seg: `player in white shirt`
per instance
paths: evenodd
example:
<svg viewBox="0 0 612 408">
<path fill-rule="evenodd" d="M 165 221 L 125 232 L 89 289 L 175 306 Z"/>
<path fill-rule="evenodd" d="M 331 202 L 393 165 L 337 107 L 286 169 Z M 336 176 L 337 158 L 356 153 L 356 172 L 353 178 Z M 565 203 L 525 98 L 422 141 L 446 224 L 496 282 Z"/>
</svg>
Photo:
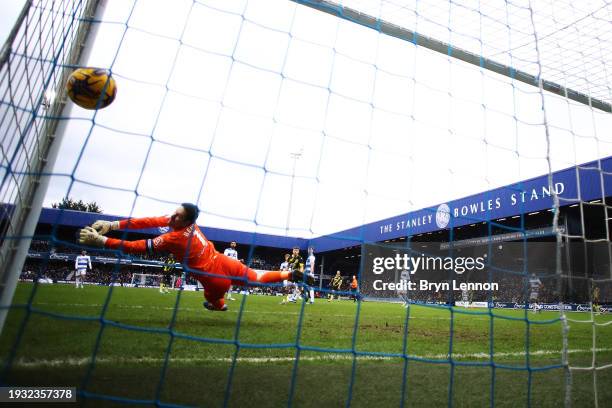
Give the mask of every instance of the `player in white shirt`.
<svg viewBox="0 0 612 408">
<path fill-rule="evenodd" d="M 310 276 L 314 280 L 315 276 L 314 275 L 315 261 L 314 250 L 311 246 L 308 250 L 308 255 L 306 260 L 305 265 L 304 271 L 305 275 Z M 314 304 L 314 290 L 311 286 L 309 289 L 309 298 L 310 304 Z"/>
<path fill-rule="evenodd" d="M 224 255 L 234 259 L 238 260 L 238 253 L 236 249 L 236 245 L 237 245 L 235 241 L 233 241 L 230 243 L 230 247 L 225 249 L 224 251 Z"/>
<path fill-rule="evenodd" d="M 87 254 L 87 252 L 83 250 L 80 255 L 75 258 L 75 288 L 83 288 L 83 282 L 86 276 L 87 268 L 92 269 L 91 258 Z"/>
<path fill-rule="evenodd" d="M 533 312 L 539 312 L 541 308 L 538 304 L 539 292 L 542 286 L 541 280 L 537 277 L 535 273 L 532 273 L 529 279 L 529 287 L 530 291 L 529 302 L 533 302 Z"/>
<path fill-rule="evenodd" d="M 401 300 L 402 300 L 404 308 L 408 308 L 410 305 L 410 292 L 406 289 L 397 289 L 397 293 Z M 399 281 L 398 283 L 402 281 L 406 281 L 407 285 L 409 284 L 411 277 L 409 269 L 405 269 L 400 271 L 399 277 Z"/>
<path fill-rule="evenodd" d="M 284 260 L 280 265 L 280 270 L 283 271 L 288 271 L 290 270 L 289 263 L 290 254 L 285 254 L 284 256 Z"/>
<path fill-rule="evenodd" d="M 225 249 L 224 251 L 224 255 L 233 259 L 238 260 L 238 253 L 236 249 L 237 245 L 235 241 L 231 241 L 230 246 L 230 247 Z M 231 296 L 232 291 L 232 287 L 231 285 L 227 293 L 227 300 L 234 300 L 236 299 Z"/>
<path fill-rule="evenodd" d="M 289 261 L 290 256 L 289 254 L 285 254 L 284 256 L 284 260 L 280 265 L 280 270 L 283 271 L 288 271 L 290 270 Z M 288 282 L 289 281 L 285 280 L 283 282 L 283 287 L 287 288 L 286 287 L 288 286 Z"/>
<path fill-rule="evenodd" d="M 301 292 L 299 287 L 296 283 L 289 281 L 288 282 L 286 287 L 288 291 L 287 297 L 286 298 L 282 300 L 280 304 L 283 305 L 289 303 L 296 303 L 299 298 L 300 300 L 301 294 Z"/>
<path fill-rule="evenodd" d="M 283 285 L 285 289 L 285 293 L 286 295 L 280 304 L 283 305 L 289 303 L 296 303 L 298 299 L 300 299 L 302 293 L 299 286 L 294 282 L 288 280 L 284 280 Z M 292 269 L 290 263 L 291 254 L 285 254 L 284 258 L 286 259 L 281 263 L 280 268 L 281 271 L 289 271 Z M 298 255 L 298 263 L 300 259 Z"/>
<path fill-rule="evenodd" d="M 470 294 L 467 288 L 461 290 L 461 297 L 465 308 L 469 308 L 470 306 Z"/>
</svg>

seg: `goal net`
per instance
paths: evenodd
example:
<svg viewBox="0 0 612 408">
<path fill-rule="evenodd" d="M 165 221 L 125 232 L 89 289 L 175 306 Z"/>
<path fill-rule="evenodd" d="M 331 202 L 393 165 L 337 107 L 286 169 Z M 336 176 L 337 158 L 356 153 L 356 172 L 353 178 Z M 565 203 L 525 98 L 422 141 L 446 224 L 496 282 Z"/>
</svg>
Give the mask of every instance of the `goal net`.
<svg viewBox="0 0 612 408">
<path fill-rule="evenodd" d="M 162 280 L 162 275 L 136 273 L 132 275 L 131 284 L 135 286 L 146 287 L 159 287 Z"/>
<path fill-rule="evenodd" d="M 573 1 L 296 0 L 56 1 L 28 0 L 0 55 L 0 319 L 3 328 L 1 381 L 9 384 L 50 359 L 72 367 L 71 384 L 79 384 L 79 398 L 132 403 L 227 406 L 239 400 L 237 388 L 252 386 L 249 369 L 267 370 L 270 390 L 252 397 L 284 405 L 408 405 L 433 399 L 432 405 L 557 405 L 607 406 L 612 368 L 611 321 L 606 313 L 612 303 L 612 257 L 608 192 L 612 190 L 612 4 L 603 0 Z M 142 305 L 124 306 L 131 298 L 111 286 L 90 310 L 59 312 L 42 298 L 38 286 L 17 286 L 33 238 L 77 253 L 81 249 L 67 230 L 79 228 L 72 212 L 62 210 L 46 229 L 36 229 L 40 211 L 69 196 L 94 201 L 108 214 L 135 217 L 165 215 L 186 201 L 199 205 L 201 225 L 246 233 L 250 261 L 262 234 L 314 247 L 322 274 L 333 276 L 337 269 L 359 281 L 359 296 L 347 289 L 342 295 L 354 300 L 354 309 L 336 312 L 343 329 L 320 329 L 327 318 L 303 306 L 287 313 L 265 305 L 249 314 L 244 297 L 224 317 L 201 315 L 201 302 L 178 290 L 175 303 L 165 303 L 134 323 Z M 67 75 L 77 66 L 109 69 L 117 84 L 117 98 L 103 110 L 85 110 L 68 101 L 64 89 Z M 30 337 L 51 320 L 92 334 L 92 344 L 64 356 L 23 356 Z M 118 341 L 150 342 L 151 353 L 131 360 L 112 353 Z M 210 371 L 207 397 L 185 393 L 180 378 L 201 379 L 203 363 Z M 130 385 L 147 366 L 151 387 L 117 388 L 107 378 Z M 133 273 L 132 284 L 159 286 L 157 275 Z M 401 281 L 418 282 L 426 269 L 432 285 L 417 289 L 395 286 Z M 328 382 L 342 388 L 331 400 L 313 391 Z M 467 396 L 465 377 L 479 381 L 479 397 Z M 363 300 L 403 300 L 405 309 L 376 309 L 397 306 Z M 120 253 L 113 274 L 125 266 L 131 255 Z M 125 311 L 125 321 L 107 317 L 113 310 Z M 121 376 L 112 370 L 118 362 L 129 367 Z M 57 261 L 48 255 L 43 261 L 45 271 Z"/>
</svg>

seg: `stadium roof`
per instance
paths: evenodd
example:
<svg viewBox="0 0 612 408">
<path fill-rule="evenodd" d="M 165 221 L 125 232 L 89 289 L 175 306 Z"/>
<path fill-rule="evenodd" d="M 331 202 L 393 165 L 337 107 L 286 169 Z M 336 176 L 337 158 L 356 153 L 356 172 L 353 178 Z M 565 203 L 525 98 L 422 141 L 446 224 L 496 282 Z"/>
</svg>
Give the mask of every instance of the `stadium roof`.
<svg viewBox="0 0 612 408">
<path fill-rule="evenodd" d="M 612 192 L 612 156 L 607 158 L 554 172 L 550 181 L 547 174 L 502 187 L 419 210 L 382 220 L 315 239 L 315 246 L 319 251 L 354 246 L 361 242 L 375 242 L 435 231 L 451 227 L 457 227 L 474 223 L 492 221 L 504 217 L 530 213 L 553 208 L 553 197 L 550 187 L 551 182 L 559 199 L 559 207 L 569 205 L 582 201 L 602 200 Z M 444 213 L 451 214 L 447 218 Z"/>
</svg>

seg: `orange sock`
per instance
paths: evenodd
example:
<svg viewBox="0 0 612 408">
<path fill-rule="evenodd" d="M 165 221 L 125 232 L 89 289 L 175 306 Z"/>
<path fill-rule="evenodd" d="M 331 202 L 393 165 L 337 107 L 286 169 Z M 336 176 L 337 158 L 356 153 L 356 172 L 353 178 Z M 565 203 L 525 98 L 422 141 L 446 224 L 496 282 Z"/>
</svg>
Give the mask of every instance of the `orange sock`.
<svg viewBox="0 0 612 408">
<path fill-rule="evenodd" d="M 222 298 L 215 301 L 211 302 L 217 309 L 222 309 L 224 307 L 225 303 L 223 298 Z"/>
<path fill-rule="evenodd" d="M 224 292 L 214 291 L 207 291 L 205 290 L 204 294 L 204 298 L 217 309 L 221 309 L 225 306 L 224 297 L 225 293 Z"/>
</svg>

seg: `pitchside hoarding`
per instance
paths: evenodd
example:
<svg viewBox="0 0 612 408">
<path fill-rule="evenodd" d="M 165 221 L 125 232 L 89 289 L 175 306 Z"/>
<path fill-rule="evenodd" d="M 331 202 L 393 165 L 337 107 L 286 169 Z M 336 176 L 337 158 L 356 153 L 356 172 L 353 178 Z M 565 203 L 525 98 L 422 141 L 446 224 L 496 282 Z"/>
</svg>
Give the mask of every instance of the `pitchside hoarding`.
<svg viewBox="0 0 612 408">
<path fill-rule="evenodd" d="M 607 243 L 577 243 L 558 245 L 553 242 L 516 242 L 455 247 L 447 247 L 448 243 L 441 242 L 417 243 L 406 243 L 366 244 L 362 246 L 362 270 L 359 285 L 361 295 L 370 298 L 419 302 L 482 302 L 486 305 L 491 302 L 523 304 L 527 303 L 554 304 L 561 302 L 572 303 L 606 303 L 612 301 L 612 282 L 609 275 L 610 261 Z"/>
</svg>

